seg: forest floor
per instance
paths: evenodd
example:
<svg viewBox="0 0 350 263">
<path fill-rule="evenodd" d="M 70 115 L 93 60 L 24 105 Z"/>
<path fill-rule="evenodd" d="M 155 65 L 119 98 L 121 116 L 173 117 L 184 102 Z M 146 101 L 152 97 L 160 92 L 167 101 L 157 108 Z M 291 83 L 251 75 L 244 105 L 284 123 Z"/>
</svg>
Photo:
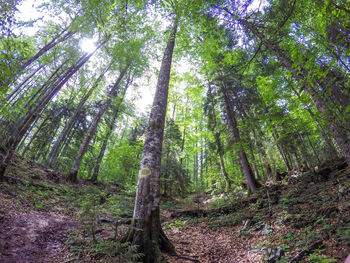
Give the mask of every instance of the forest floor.
<svg viewBox="0 0 350 263">
<path fill-rule="evenodd" d="M 177 256 L 164 255 L 169 263 L 190 262 L 217 263 L 232 262 L 343 262 L 350 251 L 350 169 L 339 163 L 331 163 L 313 172 L 298 173 L 298 176 L 290 176 L 288 181 L 278 182 L 265 187 L 253 195 L 246 197 L 236 193 L 215 196 L 211 193 L 195 193 L 183 199 L 167 199 L 162 202 L 161 217 L 164 230 L 176 248 Z M 92 184 L 82 180 L 76 186 L 63 181 L 63 176 L 38 164 L 16 158 L 5 183 L 0 184 L 0 262 L 10 263 L 15 262 L 121 262 L 120 257 L 126 262 L 137 262 L 137 255 L 133 246 L 120 244 L 118 240 L 127 229 L 132 209 L 134 192 L 121 189 L 119 185 Z"/>
</svg>

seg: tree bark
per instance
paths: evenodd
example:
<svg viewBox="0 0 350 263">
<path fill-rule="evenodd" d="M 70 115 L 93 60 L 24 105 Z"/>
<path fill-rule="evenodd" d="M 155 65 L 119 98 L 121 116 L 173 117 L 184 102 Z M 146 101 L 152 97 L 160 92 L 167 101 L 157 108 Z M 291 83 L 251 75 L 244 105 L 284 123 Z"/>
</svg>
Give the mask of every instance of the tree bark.
<svg viewBox="0 0 350 263">
<path fill-rule="evenodd" d="M 229 97 L 228 93 L 224 84 L 221 88 L 221 92 L 223 97 L 228 121 L 233 137 L 235 143 L 239 145 L 239 150 L 238 150 L 241 167 L 242 171 L 245 176 L 247 183 L 249 189 L 252 193 L 256 191 L 256 189 L 261 186 L 260 185 L 254 177 L 251 168 L 246 154 L 241 144 L 240 145 L 241 140 L 239 131 L 236 118 Z"/>
<path fill-rule="evenodd" d="M 149 120 L 140 166 L 136 196 L 133 217 L 133 224 L 130 229 L 127 239 L 139 247 L 139 252 L 144 254 L 142 261 L 148 263 L 160 262 L 161 258 L 160 247 L 174 254 L 175 248 L 166 237 L 161 228 L 160 221 L 159 207 L 160 197 L 160 172 L 162 145 L 167 104 L 170 75 L 173 52 L 178 21 L 176 18 L 164 53 L 158 78 L 157 87 Z"/>
<path fill-rule="evenodd" d="M 119 86 L 129 66 L 129 64 L 126 68 L 121 71 L 119 76 L 115 83 L 111 89 L 108 93 L 108 98 L 103 102 L 98 111 L 89 128 L 75 159 L 74 163 L 72 167 L 68 176 L 68 179 L 73 182 L 77 182 L 77 174 L 83 157 L 91 140 L 97 129 L 97 127 L 102 116 L 106 111 L 110 105 L 113 99 L 118 95 L 119 91 Z"/>
<path fill-rule="evenodd" d="M 336 159 L 339 157 L 337 152 L 327 132 L 315 115 L 315 114 L 312 110 L 308 104 L 306 104 L 306 109 L 309 113 L 316 123 L 321 133 L 321 135 L 325 143 L 325 148 L 327 152 L 327 155 L 330 160 Z M 300 100 L 300 95 L 298 91 L 294 88 L 292 88 L 293 91 L 298 97 Z"/>
<path fill-rule="evenodd" d="M 252 130 L 253 136 L 259 152 L 262 158 L 264 166 L 265 167 L 268 178 L 272 178 L 273 176 L 273 174 L 270 163 L 269 163 L 265 149 L 260 139 L 260 138 L 257 137 L 255 129 L 253 128 Z M 263 138 L 263 134 L 260 130 L 259 135 L 262 139 Z"/>
</svg>

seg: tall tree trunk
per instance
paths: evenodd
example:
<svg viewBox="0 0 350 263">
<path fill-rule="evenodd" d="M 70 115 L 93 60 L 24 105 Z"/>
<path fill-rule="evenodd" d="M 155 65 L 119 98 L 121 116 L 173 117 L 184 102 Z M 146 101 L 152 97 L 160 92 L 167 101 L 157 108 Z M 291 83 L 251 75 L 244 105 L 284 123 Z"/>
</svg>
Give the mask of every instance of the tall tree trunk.
<svg viewBox="0 0 350 263">
<path fill-rule="evenodd" d="M 61 147 L 62 143 L 68 134 L 71 130 L 73 126 L 76 121 L 78 115 L 84 105 L 100 82 L 103 78 L 105 74 L 108 71 L 109 67 L 109 65 L 99 76 L 94 83 L 87 93 L 86 93 L 80 101 L 77 107 L 70 118 L 69 119 L 66 123 L 64 127 L 51 150 L 48 157 L 46 161 L 47 165 L 51 166 L 53 161 L 58 155 L 58 153 Z"/>
<path fill-rule="evenodd" d="M 94 168 L 93 174 L 91 178 L 91 182 L 96 182 L 98 177 L 100 166 L 101 163 L 108 143 L 109 138 L 111 135 L 115 126 L 115 122 L 118 116 L 119 116 L 120 106 L 124 99 L 127 90 L 131 82 L 129 78 L 124 89 L 119 102 L 115 110 L 112 118 L 109 123 L 108 129 L 104 139 L 96 162 Z"/>
<path fill-rule="evenodd" d="M 24 106 L 24 108 L 28 108 L 32 107 L 33 102 L 35 102 L 36 97 L 41 96 L 39 95 L 43 96 L 47 90 L 60 80 L 65 73 L 60 72 L 63 68 L 68 62 L 68 59 L 67 59 L 59 65 L 56 69 L 45 82 L 41 86 L 30 98 L 26 103 Z M 14 100 L 11 106 L 13 107 L 16 104 L 17 100 L 15 102 Z M 69 72 L 70 69 L 69 69 L 65 72 Z M 78 60 L 78 61 L 79 62 L 81 59 Z"/>
<path fill-rule="evenodd" d="M 159 206 L 160 198 L 160 172 L 162 145 L 167 104 L 171 65 L 178 20 L 176 19 L 172 30 L 164 53 L 158 78 L 157 87 L 149 120 L 140 166 L 136 196 L 133 217 L 133 223 L 128 234 L 127 240 L 138 246 L 140 252 L 144 254 L 142 261 L 148 263 L 161 262 L 161 257 L 160 248 L 172 253 L 175 253 L 175 248 L 167 238 L 162 230 L 160 222 L 160 210 Z"/>
<path fill-rule="evenodd" d="M 99 121 L 110 105 L 113 99 L 118 95 L 119 91 L 119 86 L 129 66 L 129 64 L 126 68 L 121 71 L 119 76 L 112 88 L 108 93 L 108 98 L 103 102 L 98 111 L 90 126 L 79 150 L 76 157 L 72 167 L 71 168 L 68 178 L 70 181 L 75 182 L 77 181 L 77 174 L 83 157 L 91 140 L 92 137 L 95 133 L 97 129 Z"/>
<path fill-rule="evenodd" d="M 248 125 L 249 125 L 253 135 L 254 141 L 258 149 L 258 151 L 263 160 L 263 164 L 265 168 L 268 179 L 273 177 L 273 173 L 266 153 L 265 149 L 262 143 L 262 139 L 264 138 L 264 135 L 260 127 L 258 127 L 258 131 L 259 139 L 255 128 L 249 121 Z M 242 115 L 242 119 L 255 119 L 250 116 L 249 115 L 245 109 L 243 104 L 238 100 L 237 99 L 238 104 L 238 108 Z M 254 159 L 254 154 L 251 153 L 252 161 L 254 166 L 253 165 L 254 170 L 256 170 L 255 174 L 257 178 L 259 178 L 258 173 Z M 250 153 L 253 149 L 253 145 L 249 141 Z M 237 93 L 235 97 L 239 97 Z"/>
<path fill-rule="evenodd" d="M 213 124 L 214 131 L 215 135 L 215 140 L 217 148 L 217 152 L 219 156 L 220 170 L 226 185 L 225 188 L 226 193 L 231 187 L 231 182 L 229 178 L 225 167 L 224 158 L 224 153 L 220 138 L 221 133 L 220 132 L 217 126 L 216 114 L 215 109 L 214 100 L 213 102 L 211 91 L 211 87 L 209 87 L 208 96 L 209 101 L 210 99 L 211 106 L 210 104 L 211 111 L 210 118 Z"/>
<path fill-rule="evenodd" d="M 198 155 L 197 151 L 196 151 L 193 156 L 194 160 L 193 167 L 193 180 L 194 186 L 197 192 L 198 186 Z M 195 145 L 195 148 L 197 148 L 197 142 Z"/>
<path fill-rule="evenodd" d="M 181 150 L 180 155 L 181 155 L 180 159 L 180 165 L 182 166 L 183 161 L 184 157 L 182 155 L 183 155 L 185 143 L 186 133 L 187 123 L 186 125 L 187 117 L 187 110 L 188 112 L 187 103 L 188 102 L 186 99 L 185 107 L 185 111 L 184 122 L 183 126 L 184 126 L 183 130 L 181 146 Z"/>
<path fill-rule="evenodd" d="M 242 171 L 245 176 L 249 190 L 254 193 L 259 186 L 260 188 L 260 185 L 254 177 L 251 168 L 246 154 L 241 144 L 241 140 L 239 131 L 236 118 L 229 97 L 228 93 L 224 84 L 221 88 L 221 92 L 223 96 L 228 121 L 233 137 L 235 143 L 239 145 L 239 158 L 241 166 Z"/>
<path fill-rule="evenodd" d="M 255 158 L 253 145 L 252 145 L 251 141 L 249 141 L 248 146 L 251 159 L 252 164 L 255 177 L 256 178 L 260 180 L 263 179 L 260 176 L 258 168 L 256 162 L 258 161 Z"/>
</svg>

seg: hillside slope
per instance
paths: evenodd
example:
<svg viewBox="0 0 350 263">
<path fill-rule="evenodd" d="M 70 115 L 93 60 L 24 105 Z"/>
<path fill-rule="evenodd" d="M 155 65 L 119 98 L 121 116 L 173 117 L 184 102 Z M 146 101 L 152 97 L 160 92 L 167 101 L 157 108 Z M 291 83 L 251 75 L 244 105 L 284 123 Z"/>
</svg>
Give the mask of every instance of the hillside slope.
<svg viewBox="0 0 350 263">
<path fill-rule="evenodd" d="M 176 247 L 177 255 L 164 255 L 169 262 L 326 262 L 343 262 L 350 250 L 350 169 L 340 162 L 326 165 L 313 172 L 298 172 L 280 182 L 266 186 L 254 195 L 245 197 L 237 193 L 229 193 L 225 196 L 213 196 L 209 193 L 196 193 L 184 199 L 173 199 L 163 200 L 162 207 L 163 228 Z M 65 181 L 63 175 L 37 164 L 16 158 L 5 182 L 0 185 L 0 262 L 137 262 L 136 248 L 128 244 L 122 244 L 118 241 L 128 227 L 133 206 L 133 191 L 124 189 L 119 185 L 98 184 L 94 185 L 86 181 L 81 181 L 77 184 L 70 184 Z"/>
</svg>

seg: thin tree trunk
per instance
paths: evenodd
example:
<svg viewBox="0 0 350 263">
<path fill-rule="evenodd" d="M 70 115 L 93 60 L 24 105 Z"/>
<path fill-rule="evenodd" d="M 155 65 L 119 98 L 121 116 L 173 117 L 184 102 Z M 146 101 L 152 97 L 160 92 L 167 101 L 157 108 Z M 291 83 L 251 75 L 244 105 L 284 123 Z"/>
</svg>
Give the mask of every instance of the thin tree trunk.
<svg viewBox="0 0 350 263">
<path fill-rule="evenodd" d="M 208 96 L 209 101 L 210 99 L 211 106 L 210 104 L 211 110 L 211 118 L 213 125 L 215 136 L 215 140 L 217 147 L 217 152 L 219 156 L 220 170 L 226 185 L 225 188 L 226 193 L 231 187 L 231 182 L 229 178 L 225 167 L 224 158 L 224 153 L 220 138 L 220 134 L 221 135 L 217 126 L 216 115 L 214 102 L 212 98 L 211 89 L 211 87 L 209 87 Z"/>
<path fill-rule="evenodd" d="M 234 142 L 239 145 L 239 158 L 241 166 L 242 171 L 245 176 L 249 190 L 254 193 L 259 186 L 260 188 L 260 185 L 254 177 L 252 173 L 252 171 L 246 155 L 241 144 L 241 140 L 236 118 L 235 118 L 233 109 L 225 86 L 221 86 L 221 92 L 223 96 L 227 115 L 228 122 L 233 136 Z"/>
<path fill-rule="evenodd" d="M 290 171 L 292 170 L 292 168 L 288 160 L 288 158 L 282 146 L 279 141 L 279 136 L 278 134 L 274 129 L 273 133 L 273 137 L 275 141 L 275 143 L 279 151 L 283 161 L 285 165 L 287 170 Z"/>
<path fill-rule="evenodd" d="M 312 150 L 314 155 L 316 158 L 319 164 L 320 162 L 321 164 L 321 159 L 319 158 L 319 154 L 318 154 L 314 145 L 311 140 L 309 135 L 306 135 L 306 137 L 310 146 Z"/>
<path fill-rule="evenodd" d="M 160 197 L 160 172 L 162 145 L 167 104 L 170 74 L 172 58 L 178 21 L 176 19 L 163 57 L 157 83 L 157 87 L 149 120 L 140 166 L 136 196 L 133 216 L 134 220 L 126 239 L 136 245 L 138 245 L 139 251 L 144 254 L 142 261 L 145 263 L 153 263 L 161 261 L 161 257 L 160 248 L 172 253 L 175 253 L 175 248 L 167 238 L 162 230 L 160 222 L 160 211 L 159 207 Z"/>
<path fill-rule="evenodd" d="M 197 192 L 198 182 L 198 154 L 196 151 L 193 156 L 194 160 L 193 167 L 193 178 L 194 186 Z M 195 148 L 197 148 L 197 144 L 195 144 Z"/>
<path fill-rule="evenodd" d="M 326 145 L 327 157 L 328 155 L 331 160 L 339 158 L 338 157 L 338 153 L 335 148 L 325 129 L 321 124 L 308 104 L 306 104 L 306 109 L 309 113 L 316 123 L 321 133 L 321 135 Z M 294 88 L 292 88 L 293 91 L 298 97 L 300 100 L 300 95 L 298 91 Z"/>
<path fill-rule="evenodd" d="M 46 123 L 51 117 L 49 114 L 42 122 L 31 138 L 29 142 L 26 146 L 22 153 L 21 154 L 23 157 L 27 151 L 30 147 L 30 146 L 33 141 L 37 136 L 38 134 L 44 126 Z"/>
<path fill-rule="evenodd" d="M 22 139 L 17 147 L 17 151 L 18 150 L 22 149 L 26 140 L 34 128 L 36 124 L 40 118 L 39 115 L 34 121 L 31 126 L 28 130 L 25 135 Z M 22 155 L 23 157 L 23 154 Z"/>
<path fill-rule="evenodd" d="M 10 101 L 11 101 L 11 98 L 17 93 L 18 93 L 23 85 L 38 72 L 44 67 L 42 65 L 40 66 L 24 80 L 7 96 L 7 100 Z"/>
<path fill-rule="evenodd" d="M 48 164 L 47 165 L 51 166 L 53 161 L 58 155 L 62 143 L 68 134 L 71 130 L 73 126 L 76 121 L 78 115 L 82 108 L 93 92 L 103 78 L 105 74 L 108 70 L 110 66 L 110 64 L 99 76 L 94 83 L 87 93 L 86 93 L 80 101 L 77 107 L 72 115 L 66 123 L 64 127 L 56 141 L 50 152 L 46 162 Z"/>
<path fill-rule="evenodd" d="M 83 157 L 91 140 L 92 137 L 95 133 L 97 129 L 98 124 L 102 116 L 106 111 L 112 102 L 112 98 L 113 99 L 118 95 L 119 91 L 119 86 L 129 66 L 129 64 L 126 68 L 121 71 L 119 76 L 112 88 L 108 93 L 108 97 L 105 102 L 103 102 L 91 124 L 83 141 L 78 152 L 73 165 L 70 171 L 68 178 L 70 181 L 75 182 L 77 181 L 77 174 Z"/>
<path fill-rule="evenodd" d="M 249 142 L 248 145 L 249 150 L 252 164 L 255 177 L 256 178 L 260 180 L 261 180 L 260 173 L 259 175 L 259 170 L 258 170 L 256 162 L 257 162 L 255 158 L 253 146 L 251 142 Z"/>
<path fill-rule="evenodd" d="M 182 136 L 181 149 L 180 156 L 181 154 L 180 162 L 181 167 L 183 162 L 184 157 L 181 155 L 183 155 L 185 142 L 186 134 L 187 124 L 186 126 L 187 116 L 187 101 L 186 99 L 185 108 L 184 125 L 184 127 Z"/>
<path fill-rule="evenodd" d="M 115 126 L 115 122 L 118 116 L 119 116 L 120 106 L 124 99 L 127 90 L 131 82 L 129 78 L 124 89 L 119 103 L 109 124 L 108 129 L 102 144 L 96 163 L 94 167 L 93 176 L 92 174 L 91 180 L 92 182 L 96 182 L 99 174 L 100 165 L 104 156 L 105 152 L 108 142 L 109 138 L 111 135 Z"/>
<path fill-rule="evenodd" d="M 33 101 L 35 101 L 35 98 L 41 94 L 44 93 L 53 85 L 62 77 L 59 73 L 60 71 L 63 67 L 68 61 L 69 60 L 65 60 L 60 66 L 59 65 L 56 69 L 50 76 L 47 81 L 45 81 L 41 86 L 31 97 L 26 103 L 24 106 L 24 108 L 30 108 Z M 16 103 L 18 101 L 14 101 L 11 106 L 13 107 Z"/>
<path fill-rule="evenodd" d="M 39 58 L 44 54 L 60 43 L 68 39 L 75 34 L 73 33 L 75 32 L 70 31 L 66 33 L 67 28 L 66 28 L 56 37 L 52 39 L 52 41 L 47 44 L 38 51 L 34 56 L 29 59 L 18 68 L 18 72 L 22 71 L 23 70 Z"/>
<path fill-rule="evenodd" d="M 262 158 L 264 166 L 265 167 L 268 178 L 272 178 L 273 176 L 273 174 L 270 163 L 269 163 L 265 149 L 260 139 L 257 137 L 255 129 L 253 127 L 252 131 L 254 138 L 256 144 L 259 152 Z M 260 130 L 259 135 L 262 139 L 263 138 L 263 134 Z"/>
</svg>

